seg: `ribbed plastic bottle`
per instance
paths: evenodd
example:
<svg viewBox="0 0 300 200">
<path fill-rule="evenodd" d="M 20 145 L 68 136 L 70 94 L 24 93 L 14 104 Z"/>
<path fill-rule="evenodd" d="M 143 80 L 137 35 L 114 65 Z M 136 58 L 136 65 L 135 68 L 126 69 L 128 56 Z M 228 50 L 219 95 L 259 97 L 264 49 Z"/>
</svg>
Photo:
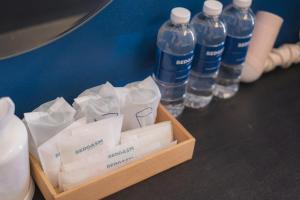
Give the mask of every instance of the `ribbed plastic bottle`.
<svg viewBox="0 0 300 200">
<path fill-rule="evenodd" d="M 221 20 L 220 22 L 220 15 L 222 11 L 222 4 L 218 1 L 208 0 L 204 2 L 203 11 L 198 14 L 192 19 L 191 24 L 194 28 L 197 40 L 197 44 L 195 48 L 195 53 L 191 71 L 188 82 L 185 103 L 186 107 L 197 108 L 201 108 L 207 106 L 210 102 L 213 96 L 213 92 L 215 85 L 215 80 L 220 66 L 221 58 L 224 48 L 224 44 L 226 36 L 226 30 L 225 26 Z"/>
<path fill-rule="evenodd" d="M 245 59 L 247 54 L 248 48 L 249 43 L 252 36 L 253 28 L 254 30 L 255 17 L 253 13 L 250 8 L 252 0 L 233 0 L 233 4 L 226 7 L 223 12 L 222 19 L 225 23 L 227 28 L 227 35 L 224 52 L 222 58 L 222 62 L 217 80 L 217 85 L 214 91 L 214 95 L 220 98 L 229 98 L 235 95 L 239 88 L 239 83 L 242 70 Z"/>
<path fill-rule="evenodd" d="M 21 120 L 14 115 L 15 108 L 14 104 L 10 98 L 0 98 L 0 145 L 1 149 L 0 162 L 0 199 L 7 200 L 31 200 L 33 196 L 34 189 L 34 185 L 32 181 L 30 176 L 29 159 L 28 144 L 27 131 L 25 126 Z"/>
<path fill-rule="evenodd" d="M 191 14 L 190 11 L 184 8 L 178 7 L 171 10 L 171 19 L 164 23 L 160 29 L 157 38 L 157 64 L 154 73 L 154 79 L 160 89 L 161 95 L 161 102 L 175 117 L 181 114 L 184 108 L 184 101 L 186 85 L 194 54 L 195 38 L 193 30 L 189 23 Z"/>
</svg>

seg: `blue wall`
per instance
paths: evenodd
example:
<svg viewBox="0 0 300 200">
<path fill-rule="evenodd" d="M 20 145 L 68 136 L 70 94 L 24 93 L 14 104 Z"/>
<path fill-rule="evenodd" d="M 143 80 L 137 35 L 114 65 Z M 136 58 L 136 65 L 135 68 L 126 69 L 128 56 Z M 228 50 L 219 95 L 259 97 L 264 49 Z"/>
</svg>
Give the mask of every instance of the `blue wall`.
<svg viewBox="0 0 300 200">
<path fill-rule="evenodd" d="M 177 6 L 183 6 L 189 8 L 194 14 L 202 8 L 203 0 L 116 0 L 97 16 L 83 26 L 66 36 L 52 43 L 37 50 L 9 59 L 0 62 L 0 96 L 10 96 L 16 102 L 17 112 L 20 117 L 23 112 L 30 111 L 42 103 L 51 100 L 58 96 L 62 96 L 71 102 L 80 92 L 87 88 L 109 81 L 116 85 L 122 85 L 128 82 L 139 80 L 149 75 L 152 71 L 155 61 L 155 43 L 157 31 L 162 23 L 168 19 L 170 8 Z M 278 40 L 278 44 L 285 42 L 294 42 L 298 40 L 298 32 L 300 28 L 300 0 L 254 0 L 254 10 L 265 10 L 273 12 L 280 15 L 286 20 Z M 228 5 L 229 0 L 223 1 L 223 3 Z"/>
</svg>

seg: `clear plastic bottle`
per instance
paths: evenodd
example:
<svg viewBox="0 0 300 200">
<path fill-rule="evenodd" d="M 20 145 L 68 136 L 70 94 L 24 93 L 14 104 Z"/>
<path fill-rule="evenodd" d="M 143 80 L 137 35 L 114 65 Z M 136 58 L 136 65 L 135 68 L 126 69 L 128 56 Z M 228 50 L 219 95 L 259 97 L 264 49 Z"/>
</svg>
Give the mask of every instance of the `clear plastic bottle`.
<svg viewBox="0 0 300 200">
<path fill-rule="evenodd" d="M 239 83 L 244 61 L 245 61 L 249 43 L 252 36 L 252 32 L 254 27 L 255 17 L 253 13 L 250 8 L 252 0 L 233 0 L 233 4 L 226 7 L 223 12 L 222 19 L 225 23 L 227 28 L 227 35 L 224 52 L 222 58 L 222 62 L 217 80 L 217 85 L 214 91 L 214 95 L 220 98 L 229 98 L 235 95 L 239 88 Z"/>
<path fill-rule="evenodd" d="M 220 21 L 219 17 L 222 11 L 222 4 L 218 1 L 204 1 L 203 12 L 199 13 L 192 19 L 191 24 L 194 28 L 197 39 L 197 44 L 195 50 L 195 54 L 192 66 L 192 70 L 190 74 L 187 89 L 185 104 L 187 107 L 196 108 L 201 108 L 207 106 L 210 102 L 213 96 L 213 90 L 215 86 L 215 81 L 221 61 L 221 57 L 223 52 L 226 35 L 226 31 L 225 26 L 222 21 Z"/>
<path fill-rule="evenodd" d="M 161 103 L 167 108 L 169 112 L 176 116 L 180 115 L 184 108 L 184 102 L 185 90 L 189 73 L 191 68 L 192 59 L 194 54 L 195 38 L 193 30 L 189 24 L 191 14 L 187 9 L 178 7 L 171 10 L 171 19 L 163 24 L 159 31 L 157 38 L 157 45 L 158 49 L 157 64 L 154 74 L 154 78 L 161 92 Z"/>
</svg>

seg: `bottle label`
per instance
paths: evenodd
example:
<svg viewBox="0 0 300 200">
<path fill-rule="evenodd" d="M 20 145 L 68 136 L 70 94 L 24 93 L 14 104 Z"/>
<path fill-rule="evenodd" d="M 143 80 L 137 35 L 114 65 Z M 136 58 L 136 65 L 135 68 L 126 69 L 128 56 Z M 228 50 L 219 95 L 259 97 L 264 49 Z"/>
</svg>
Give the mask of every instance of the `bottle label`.
<svg viewBox="0 0 300 200">
<path fill-rule="evenodd" d="M 247 53 L 250 40 L 252 35 L 249 36 L 241 38 L 231 37 L 233 36 L 227 36 L 225 44 L 225 49 L 222 57 L 222 61 L 224 64 L 231 65 L 238 65 L 242 64 L 245 60 Z"/>
<path fill-rule="evenodd" d="M 158 61 L 156 70 L 155 71 L 155 75 L 157 79 L 163 81 L 163 82 L 174 83 L 178 83 L 186 81 L 188 77 L 191 68 L 191 64 L 193 59 L 194 53 L 193 51 L 187 54 L 182 56 L 172 55 L 162 51 L 158 48 L 157 55 L 157 61 Z"/>
<path fill-rule="evenodd" d="M 195 52 L 195 56 L 192 67 L 193 71 L 195 71 L 204 74 L 208 74 L 215 73 L 219 68 L 221 60 L 221 58 L 224 48 L 224 43 L 221 43 L 221 44 L 213 46 L 206 46 L 199 44 L 196 45 Z"/>
</svg>

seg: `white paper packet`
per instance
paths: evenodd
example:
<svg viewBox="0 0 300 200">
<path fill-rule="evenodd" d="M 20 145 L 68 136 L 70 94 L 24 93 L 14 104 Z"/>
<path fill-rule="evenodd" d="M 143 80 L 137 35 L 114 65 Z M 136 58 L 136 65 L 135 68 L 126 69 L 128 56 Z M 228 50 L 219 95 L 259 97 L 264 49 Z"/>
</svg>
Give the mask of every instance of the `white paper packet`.
<svg viewBox="0 0 300 200">
<path fill-rule="evenodd" d="M 82 157 L 82 159 L 73 159 L 73 162 L 64 163 L 62 164 L 59 179 L 60 188 L 65 191 L 97 176 L 102 175 L 110 171 L 123 166 L 137 159 L 142 158 L 150 154 L 176 144 L 178 142 L 173 140 L 173 136 L 170 122 L 163 122 L 156 125 L 149 126 L 129 131 L 122 133 L 123 137 L 123 144 L 108 148 L 100 148 L 96 149 L 93 155 Z"/>
<path fill-rule="evenodd" d="M 122 145 L 118 145 L 109 149 L 97 149 L 97 154 L 82 158 L 82 159 L 67 163 L 62 165 L 59 174 L 59 187 L 63 192 L 71 188 L 79 185 L 86 181 L 101 175 L 112 170 L 120 167 L 134 160 L 136 156 L 135 155 L 135 144 L 131 143 Z"/>
<path fill-rule="evenodd" d="M 135 160 L 137 157 L 137 148 L 138 144 L 136 141 L 132 141 L 125 144 L 121 144 L 117 146 L 116 146 L 109 150 L 107 157 L 106 167 L 107 171 L 121 167 L 130 162 Z"/>
<path fill-rule="evenodd" d="M 121 167 L 135 160 L 146 156 L 157 151 L 164 149 L 177 144 L 177 140 L 170 143 L 170 144 L 163 146 L 158 142 L 153 143 L 145 147 L 147 148 L 142 148 L 142 144 L 133 143 L 131 144 L 126 144 L 120 145 L 110 152 L 108 155 L 110 155 L 106 161 L 106 162 L 99 161 L 99 156 L 95 157 L 93 161 L 87 160 L 78 161 L 74 163 L 70 163 L 63 167 L 59 174 L 59 180 L 60 190 L 65 191 L 81 184 L 89 180 L 98 176 L 104 175 L 106 173 Z M 136 156 L 136 152 L 139 149 L 144 150 L 137 155 Z M 126 153 L 119 153 L 124 152 Z"/>
<path fill-rule="evenodd" d="M 150 142 L 144 138 L 143 138 L 139 140 L 139 146 L 137 147 L 136 154 L 136 159 L 144 158 L 144 157 L 154 153 L 162 150 L 171 146 L 173 146 L 177 144 L 177 140 L 175 140 L 169 143 L 162 143 L 158 141 L 154 141 Z"/>
<path fill-rule="evenodd" d="M 126 85 L 125 87 L 130 89 L 133 88 L 142 88 L 154 90 L 158 97 L 159 99 L 161 96 L 160 91 L 158 87 L 155 82 L 151 76 L 150 76 L 146 78 L 142 81 L 133 82 Z"/>
<path fill-rule="evenodd" d="M 77 111 L 75 119 L 86 117 L 88 121 L 88 122 L 92 122 L 99 121 L 99 120 L 119 115 L 120 113 L 120 108 L 118 99 L 115 97 L 111 97 L 91 96 L 83 96 L 85 97 L 81 97 L 74 99 L 75 103 L 73 104 L 75 108 L 78 108 Z"/>
<path fill-rule="evenodd" d="M 139 145 L 135 142 L 130 144 L 123 144 L 116 147 L 107 154 L 107 152 L 102 154 L 110 156 L 99 160 L 99 155 L 94 158 L 92 156 L 87 160 L 81 160 L 62 166 L 62 170 L 59 173 L 59 187 L 61 191 L 66 191 L 81 184 L 98 176 L 104 175 L 104 174 L 121 167 L 137 159 L 145 156 L 156 151 L 164 149 L 177 144 L 177 141 L 173 141 L 173 142 L 165 146 L 160 146 L 162 145 L 158 142 L 153 143 L 145 148 L 143 148 L 144 152 L 140 152 L 140 156 L 135 154 L 138 149 L 142 149 L 141 145 Z M 106 162 L 102 161 L 106 160 Z"/>
<path fill-rule="evenodd" d="M 58 179 L 59 187 L 60 191 L 65 191 L 72 188 L 77 186 L 89 180 L 105 173 L 106 172 L 106 168 L 104 162 L 103 164 L 103 160 L 105 160 L 105 158 L 101 159 L 99 159 L 99 155 L 95 156 L 92 156 L 84 158 L 80 160 L 75 161 L 71 163 L 66 164 L 62 166 L 61 170 L 58 175 Z"/>
<path fill-rule="evenodd" d="M 83 117 L 87 118 L 88 122 L 92 122 L 118 115 L 120 114 L 120 105 L 119 100 L 114 87 L 108 82 L 102 85 L 88 89 L 78 96 L 74 101 L 73 106 L 77 111 L 75 118 L 77 119 Z"/>
<path fill-rule="evenodd" d="M 113 86 L 108 82 L 105 82 L 107 83 L 101 85 L 90 88 L 81 93 L 78 97 L 89 96 L 94 96 L 99 95 L 105 97 L 111 96 L 115 96 L 116 95 L 116 91 L 115 91 Z"/>
<path fill-rule="evenodd" d="M 82 159 L 71 162 L 64 164 L 61 165 L 61 171 L 72 171 L 87 166 L 86 163 L 97 163 L 103 165 L 102 169 L 107 169 L 104 171 L 108 171 L 112 169 L 115 169 L 124 165 L 129 162 L 134 160 L 136 157 L 136 149 L 138 145 L 137 142 L 130 142 L 130 143 L 118 145 L 117 146 L 105 149 L 98 149 L 96 154 L 91 156 L 83 157 Z"/>
<path fill-rule="evenodd" d="M 159 104 L 161 96 L 159 89 L 154 81 L 150 76 L 144 80 L 140 82 L 131 83 L 125 86 L 126 89 L 120 90 L 122 89 L 117 89 L 119 98 L 121 103 L 121 113 L 124 114 L 124 121 L 122 130 L 124 131 L 142 127 L 154 124 L 157 114 L 157 108 Z"/>
<path fill-rule="evenodd" d="M 144 138 L 144 139 L 149 141 L 150 144 L 153 141 L 158 141 L 161 143 L 171 143 L 174 139 L 173 134 L 172 125 L 170 121 L 163 121 L 165 122 L 161 122 L 148 126 L 147 126 L 140 128 L 131 130 L 124 132 L 121 133 L 121 144 Z"/>
<path fill-rule="evenodd" d="M 127 97 L 130 91 L 130 89 L 125 87 L 115 87 L 115 91 L 117 96 L 119 100 L 120 106 L 121 111 L 122 109 L 126 104 L 127 102 Z"/>
<path fill-rule="evenodd" d="M 24 113 L 24 121 L 26 125 L 30 135 L 29 139 L 32 141 L 29 141 L 30 146 L 30 150 L 35 156 L 37 153 L 37 148 L 42 144 L 62 130 L 71 124 L 74 120 L 74 116 L 76 112 L 62 97 L 61 97 L 54 100 L 41 105 L 36 109 L 29 113 Z"/>
<path fill-rule="evenodd" d="M 58 175 L 60 168 L 61 162 L 60 157 L 60 153 L 57 147 L 57 145 L 61 138 L 61 136 L 67 135 L 71 135 L 71 130 L 79 127 L 85 124 L 86 124 L 86 118 L 82 118 L 74 122 L 44 143 L 38 147 L 38 152 L 40 160 L 43 170 L 47 176 L 54 187 L 58 187 Z"/>
<path fill-rule="evenodd" d="M 140 158 L 145 156 L 149 154 L 167 147 L 174 143 L 174 141 L 176 145 L 177 143 L 174 139 L 173 134 L 172 125 L 170 121 L 164 121 L 166 122 L 162 122 L 152 125 L 124 132 L 121 133 L 121 144 L 125 144 L 129 142 L 132 142 L 137 141 L 138 145 L 136 151 L 136 158 Z"/>
<path fill-rule="evenodd" d="M 116 144 L 119 143 L 123 116 L 119 116 L 110 118 L 87 124 L 76 129 L 71 130 L 71 135 L 67 135 L 61 138 L 61 142 L 58 143 L 58 148 L 61 155 L 61 166 L 59 174 L 59 188 L 64 191 L 72 187 L 74 187 L 96 176 L 103 174 L 106 169 L 107 157 L 109 149 L 114 147 Z M 116 135 L 118 135 L 118 142 L 116 141 Z"/>
<path fill-rule="evenodd" d="M 98 151 L 104 151 L 119 144 L 120 142 L 120 138 L 123 116 L 122 115 L 105 119 L 95 122 L 84 125 L 75 129 L 71 129 L 71 135 L 64 135 L 58 144 L 58 148 L 60 152 L 62 164 L 66 165 L 65 164 L 77 161 L 90 156 L 96 156 Z"/>
</svg>

